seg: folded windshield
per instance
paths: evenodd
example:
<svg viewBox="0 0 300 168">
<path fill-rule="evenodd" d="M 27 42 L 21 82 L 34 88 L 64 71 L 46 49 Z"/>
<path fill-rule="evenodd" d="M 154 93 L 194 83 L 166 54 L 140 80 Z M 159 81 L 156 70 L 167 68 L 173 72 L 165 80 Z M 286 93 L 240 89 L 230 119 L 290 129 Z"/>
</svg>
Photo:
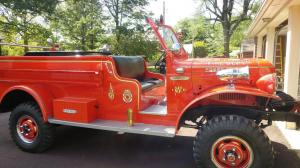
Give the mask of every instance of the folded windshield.
<svg viewBox="0 0 300 168">
<path fill-rule="evenodd" d="M 178 45 L 179 43 L 179 42 L 176 36 L 173 31 L 169 28 L 168 27 L 160 26 L 158 30 L 159 30 L 159 32 L 161 35 L 164 41 L 167 46 L 168 49 L 171 50 L 174 48 L 174 45 Z"/>
</svg>

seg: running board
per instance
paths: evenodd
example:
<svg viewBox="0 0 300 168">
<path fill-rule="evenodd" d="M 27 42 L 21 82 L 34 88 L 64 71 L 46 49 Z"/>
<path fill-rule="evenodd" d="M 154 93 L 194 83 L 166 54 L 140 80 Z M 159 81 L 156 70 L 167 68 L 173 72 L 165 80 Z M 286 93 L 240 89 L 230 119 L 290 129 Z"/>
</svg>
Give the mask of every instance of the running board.
<svg viewBox="0 0 300 168">
<path fill-rule="evenodd" d="M 89 123 L 83 123 L 66 121 L 53 119 L 48 119 L 48 122 L 53 124 L 57 124 L 71 126 L 87 128 L 112 131 L 129 133 L 149 135 L 167 137 L 174 137 L 175 135 L 175 127 L 158 125 L 145 124 L 141 123 L 136 123 L 132 126 L 128 126 L 126 122 L 117 121 L 99 120 Z"/>
<path fill-rule="evenodd" d="M 139 112 L 141 114 L 156 115 L 164 116 L 167 115 L 167 106 L 163 105 L 151 105 L 151 106 L 144 110 Z"/>
</svg>

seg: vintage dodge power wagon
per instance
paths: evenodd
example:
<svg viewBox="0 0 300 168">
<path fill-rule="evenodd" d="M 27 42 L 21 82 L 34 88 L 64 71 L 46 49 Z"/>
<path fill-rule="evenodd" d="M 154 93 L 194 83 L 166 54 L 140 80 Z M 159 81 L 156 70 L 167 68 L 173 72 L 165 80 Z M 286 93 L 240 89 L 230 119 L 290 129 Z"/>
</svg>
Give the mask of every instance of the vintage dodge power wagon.
<svg viewBox="0 0 300 168">
<path fill-rule="evenodd" d="M 12 139 L 20 149 L 29 152 L 42 152 L 49 148 L 54 140 L 54 128 L 63 125 L 121 132 L 159 136 L 172 137 L 176 136 L 180 127 L 186 127 L 198 129 L 194 144 L 194 157 L 197 167 L 231 167 L 244 168 L 249 167 L 264 168 L 273 166 L 274 154 L 270 141 L 261 128 L 271 125 L 273 120 L 296 121 L 300 118 L 296 103 L 292 97 L 282 92 L 276 91 L 276 78 L 274 66 L 265 60 L 260 59 L 190 58 L 180 43 L 175 33 L 171 27 L 153 22 L 151 19 L 147 19 L 159 41 L 164 51 L 156 65 L 162 73 L 154 73 L 147 70 L 147 65 L 142 57 L 134 56 L 114 56 L 106 52 L 29 52 L 20 57 L 6 56 L 0 58 L 0 94 L 1 112 L 10 112 L 9 127 Z"/>
</svg>

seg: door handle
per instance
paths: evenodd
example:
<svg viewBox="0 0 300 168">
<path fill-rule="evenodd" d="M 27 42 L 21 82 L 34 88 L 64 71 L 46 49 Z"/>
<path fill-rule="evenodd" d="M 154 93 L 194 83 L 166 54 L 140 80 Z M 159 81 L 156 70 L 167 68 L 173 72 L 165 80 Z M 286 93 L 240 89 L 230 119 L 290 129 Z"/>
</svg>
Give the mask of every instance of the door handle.
<svg viewBox="0 0 300 168">
<path fill-rule="evenodd" d="M 184 73 L 184 68 L 182 67 L 178 67 L 180 68 L 176 68 L 176 73 L 180 74 Z"/>
</svg>

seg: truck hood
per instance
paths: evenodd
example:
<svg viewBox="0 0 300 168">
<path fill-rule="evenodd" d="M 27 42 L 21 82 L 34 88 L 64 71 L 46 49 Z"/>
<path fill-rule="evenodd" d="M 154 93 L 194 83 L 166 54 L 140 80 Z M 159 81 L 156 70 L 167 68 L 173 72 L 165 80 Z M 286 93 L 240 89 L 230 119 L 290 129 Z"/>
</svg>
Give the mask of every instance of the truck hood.
<svg viewBox="0 0 300 168">
<path fill-rule="evenodd" d="M 250 68 L 272 68 L 273 66 L 271 63 L 263 59 L 260 60 L 256 59 L 238 59 L 220 58 L 199 58 L 201 59 L 194 58 L 196 59 L 190 59 L 187 61 L 192 62 L 192 67 L 195 68 L 200 67 L 198 68 L 208 67 L 206 68 L 215 67 L 223 68 L 236 67 L 243 67 L 247 66 Z"/>
<path fill-rule="evenodd" d="M 265 60 L 261 59 L 239 59 L 217 58 L 204 58 L 202 59 L 188 59 L 191 65 L 192 73 L 193 85 L 198 86 L 209 87 L 213 82 L 215 86 L 216 85 L 226 85 L 229 83 L 234 83 L 256 88 L 260 89 L 269 93 L 273 92 L 276 85 L 276 82 L 273 76 L 275 72 L 275 69 L 271 63 Z"/>
</svg>

